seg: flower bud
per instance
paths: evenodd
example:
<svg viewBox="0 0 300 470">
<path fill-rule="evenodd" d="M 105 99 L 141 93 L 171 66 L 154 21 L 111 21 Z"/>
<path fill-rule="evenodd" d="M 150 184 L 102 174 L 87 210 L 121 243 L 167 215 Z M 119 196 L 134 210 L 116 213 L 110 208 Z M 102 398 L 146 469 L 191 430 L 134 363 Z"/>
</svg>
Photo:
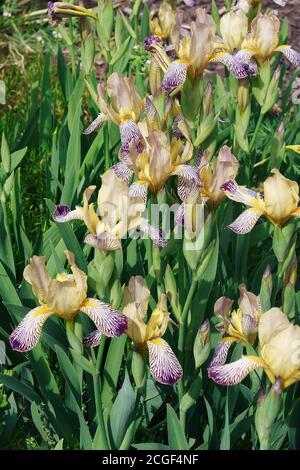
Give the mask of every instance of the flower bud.
<svg viewBox="0 0 300 470">
<path fill-rule="evenodd" d="M 248 80 L 244 79 L 239 81 L 238 88 L 238 96 L 237 101 L 238 99 L 238 105 L 239 109 L 241 112 L 245 111 L 245 110 L 249 104 L 249 84 Z"/>
<path fill-rule="evenodd" d="M 146 382 L 146 377 L 147 369 L 143 354 L 139 352 L 135 351 L 133 351 L 131 367 L 132 374 L 137 388 L 140 389 L 144 387 Z"/>
<path fill-rule="evenodd" d="M 207 359 L 209 355 L 210 351 L 210 323 L 208 319 L 203 322 L 203 323 L 199 329 L 194 342 L 193 351 L 195 363 L 196 368 L 199 368 Z"/>
<path fill-rule="evenodd" d="M 272 278 L 272 274 L 270 268 L 270 266 L 268 265 L 263 275 L 262 280 L 259 298 L 260 298 L 262 309 L 264 312 L 269 310 L 271 307 L 271 298 L 273 285 Z"/>
<path fill-rule="evenodd" d="M 164 280 L 166 292 L 169 301 L 171 305 L 173 311 L 176 317 L 179 322 L 181 321 L 181 316 L 179 298 L 176 281 L 173 271 L 169 265 L 166 266 Z"/>
<path fill-rule="evenodd" d="M 258 401 L 257 410 L 255 416 L 255 425 L 258 435 L 260 443 L 260 450 L 268 450 L 270 446 L 270 439 L 272 427 L 278 415 L 280 409 L 282 389 L 280 379 L 277 379 L 268 394 L 264 394 Z"/>
<path fill-rule="evenodd" d="M 119 279 L 116 279 L 113 284 L 111 289 L 110 296 L 110 301 L 111 305 L 115 308 L 119 308 L 122 302 L 123 294 L 123 290 Z"/>
</svg>

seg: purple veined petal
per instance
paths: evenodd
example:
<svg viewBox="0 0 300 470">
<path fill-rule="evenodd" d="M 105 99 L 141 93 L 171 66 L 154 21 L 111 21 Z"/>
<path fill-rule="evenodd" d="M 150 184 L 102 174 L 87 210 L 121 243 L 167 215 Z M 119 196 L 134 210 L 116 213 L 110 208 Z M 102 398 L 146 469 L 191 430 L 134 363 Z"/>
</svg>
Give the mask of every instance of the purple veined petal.
<svg viewBox="0 0 300 470">
<path fill-rule="evenodd" d="M 248 75 L 251 76 L 256 76 L 258 73 L 258 69 L 257 64 L 253 58 L 253 53 L 250 51 L 245 50 L 241 49 L 241 50 L 237 52 L 234 56 L 235 60 L 239 63 L 242 63 L 246 65 L 246 69 L 248 66 Z"/>
<path fill-rule="evenodd" d="M 240 61 L 234 56 L 228 53 L 220 52 L 222 53 L 216 53 L 210 60 L 210 62 L 217 63 L 221 63 L 238 79 L 243 79 L 249 76 L 249 66 L 247 63 Z"/>
<path fill-rule="evenodd" d="M 253 206 L 256 202 L 258 197 L 260 197 L 260 194 L 247 188 L 240 186 L 233 180 L 230 180 L 221 185 L 220 189 L 223 190 L 227 197 L 232 200 L 236 202 L 242 203 L 248 206 Z"/>
<path fill-rule="evenodd" d="M 57 205 L 55 210 L 52 216 L 54 221 L 61 223 L 68 222 L 72 220 L 83 220 L 83 212 L 80 208 L 73 210 L 72 210 L 66 205 L 59 204 L 61 205 Z"/>
<path fill-rule="evenodd" d="M 109 337 L 119 336 L 124 333 L 128 326 L 128 321 L 126 317 L 120 312 L 112 308 L 110 305 L 93 298 L 87 298 L 84 302 L 80 309 L 83 312 L 94 322 L 98 330 L 102 333 Z"/>
<path fill-rule="evenodd" d="M 43 306 L 39 306 L 29 311 L 21 322 L 17 327 L 12 333 L 9 338 L 10 343 L 13 350 L 21 352 L 26 352 L 30 350 L 37 345 L 40 337 L 42 328 L 45 322 L 54 312 L 50 312 L 48 308 Z"/>
<path fill-rule="evenodd" d="M 262 366 L 259 360 L 255 360 L 255 357 L 248 357 L 246 356 L 232 363 L 208 368 L 208 374 L 209 378 L 215 382 L 220 385 L 227 386 L 231 386 L 239 384 L 247 375 L 255 369 Z"/>
<path fill-rule="evenodd" d="M 188 65 L 187 63 L 183 63 L 175 61 L 170 64 L 164 76 L 162 83 L 162 90 L 167 94 L 169 94 L 176 91 L 176 89 L 182 86 L 186 80 Z"/>
<path fill-rule="evenodd" d="M 234 341 L 232 340 L 224 340 L 217 344 L 217 345 L 214 351 L 213 357 L 208 367 L 208 369 L 212 367 L 224 365 L 227 359 L 228 353 L 230 348 Z"/>
<path fill-rule="evenodd" d="M 170 174 L 173 175 L 177 175 L 189 182 L 192 182 L 199 186 L 202 186 L 202 182 L 201 182 L 199 177 L 198 170 L 195 166 L 184 164 L 180 165 L 179 164 L 177 169 Z"/>
<path fill-rule="evenodd" d="M 95 330 L 92 332 L 87 336 L 83 339 L 83 344 L 86 346 L 91 347 L 95 347 L 99 346 L 101 337 L 102 335 L 101 331 L 97 330 Z"/>
<path fill-rule="evenodd" d="M 175 221 L 178 225 L 183 226 L 184 226 L 184 221 L 185 205 L 183 202 L 179 207 L 176 213 L 175 217 Z"/>
<path fill-rule="evenodd" d="M 142 200 L 146 203 L 147 200 L 148 188 L 149 185 L 146 183 L 141 183 L 135 182 L 130 186 L 128 195 L 133 198 L 138 197 L 142 198 Z"/>
<path fill-rule="evenodd" d="M 135 143 L 136 150 L 141 152 L 143 149 L 143 137 L 139 128 L 135 122 L 135 121 L 131 120 L 120 124 L 119 128 L 121 136 L 122 148 L 129 150 L 129 145 L 133 140 Z"/>
<path fill-rule="evenodd" d="M 164 247 L 167 243 L 167 240 L 163 237 L 165 237 L 165 235 L 162 229 L 153 226 L 153 225 L 149 224 L 147 220 L 143 219 L 142 219 L 138 226 L 139 230 L 140 230 L 153 241 L 153 244 L 160 247 Z"/>
<path fill-rule="evenodd" d="M 116 164 L 111 167 L 119 178 L 120 178 L 125 182 L 126 182 L 128 185 L 133 174 L 133 172 L 129 166 L 124 162 L 123 161 Z"/>
<path fill-rule="evenodd" d="M 178 177 L 178 182 L 177 191 L 179 198 L 183 201 L 185 200 L 188 193 L 190 191 L 191 183 L 181 176 Z"/>
<path fill-rule="evenodd" d="M 84 135 L 88 135 L 95 131 L 100 130 L 104 123 L 105 121 L 106 123 L 107 119 L 104 115 L 100 113 L 95 119 L 83 132 Z"/>
<path fill-rule="evenodd" d="M 281 46 L 277 48 L 276 51 L 282 52 L 282 53 L 289 61 L 289 62 L 296 67 L 300 67 L 300 53 L 296 51 L 289 46 Z"/>
<path fill-rule="evenodd" d="M 57 17 L 54 10 L 54 2 L 50 1 L 49 0 L 47 4 L 48 10 L 48 15 L 50 20 L 55 22 L 57 21 Z"/>
<path fill-rule="evenodd" d="M 93 247 L 93 248 L 105 251 L 114 251 L 120 249 L 121 245 L 121 243 L 119 239 L 114 236 L 114 235 L 107 232 L 104 232 L 100 234 L 96 236 L 97 235 L 88 234 L 85 238 L 84 243 Z"/>
<path fill-rule="evenodd" d="M 171 385 L 175 384 L 182 378 L 183 372 L 182 368 L 179 362 L 174 353 L 169 345 L 165 340 L 160 338 L 148 341 L 147 342 L 149 356 L 150 370 L 152 375 L 159 383 L 167 385 Z"/>
<path fill-rule="evenodd" d="M 259 210 L 252 208 L 245 210 L 234 222 L 227 226 L 227 228 L 234 232 L 234 233 L 243 235 L 249 233 L 253 228 L 259 219 L 263 214 L 263 212 Z"/>
</svg>

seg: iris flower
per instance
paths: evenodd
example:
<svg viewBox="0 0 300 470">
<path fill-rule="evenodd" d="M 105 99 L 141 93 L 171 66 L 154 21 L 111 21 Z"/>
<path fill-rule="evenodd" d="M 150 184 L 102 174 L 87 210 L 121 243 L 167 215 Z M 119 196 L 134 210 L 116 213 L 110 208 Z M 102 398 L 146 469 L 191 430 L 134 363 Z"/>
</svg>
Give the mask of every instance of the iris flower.
<svg viewBox="0 0 300 470">
<path fill-rule="evenodd" d="M 263 194 L 238 185 L 233 179 L 222 185 L 221 188 L 229 199 L 242 203 L 250 207 L 241 214 L 233 223 L 227 227 L 237 234 L 244 234 L 249 233 L 258 221 L 260 217 L 264 216 L 273 224 L 280 227 L 286 223 L 292 217 L 300 217 L 300 207 L 298 207 L 299 199 L 299 187 L 297 183 L 286 178 L 277 169 L 273 169 L 272 174 L 263 184 Z"/>
<path fill-rule="evenodd" d="M 162 46 L 158 44 L 155 38 L 151 41 L 146 42 L 146 49 L 152 52 L 165 73 L 162 83 L 162 89 L 168 94 L 172 95 L 178 92 L 183 85 L 188 75 L 193 79 L 199 79 L 202 74 L 209 64 L 213 62 L 223 64 L 238 78 L 246 78 L 248 75 L 249 68 L 245 63 L 237 61 L 234 56 L 226 51 L 221 51 L 218 44 L 215 40 L 216 26 L 211 16 L 206 13 L 205 9 L 201 8 L 196 10 L 196 21 L 191 23 L 190 31 L 190 35 L 185 35 L 181 38 L 181 29 L 178 24 L 177 31 L 172 36 L 172 42 L 177 54 L 178 58 L 171 63 L 164 53 Z"/>
<path fill-rule="evenodd" d="M 131 340 L 135 343 L 137 351 L 141 353 L 148 349 L 149 355 L 150 371 L 154 378 L 162 384 L 171 385 L 176 383 L 181 379 L 183 372 L 180 364 L 170 346 L 162 337 L 165 333 L 170 319 L 170 315 L 167 309 L 167 298 L 165 294 L 161 294 L 156 307 L 153 311 L 147 323 L 145 322 L 150 296 L 150 292 L 144 280 L 141 276 L 135 276 L 130 279 L 129 284 L 124 291 L 124 303 L 123 314 L 128 318 L 128 326 L 126 333 Z M 93 347 L 99 344 L 99 332 L 95 331 L 88 336 L 85 340 L 85 344 Z"/>
<path fill-rule="evenodd" d="M 104 122 L 110 121 L 119 126 L 121 136 L 122 150 L 126 151 L 131 140 L 134 139 L 138 142 L 140 138 L 139 130 L 136 124 L 139 120 L 144 107 L 143 101 L 140 97 L 136 88 L 133 77 L 125 77 L 118 73 L 114 72 L 110 76 L 107 81 L 107 87 L 108 103 L 105 99 L 102 87 L 98 85 L 98 99 L 101 112 L 93 122 L 88 127 L 84 132 L 85 135 L 101 128 Z"/>
<path fill-rule="evenodd" d="M 300 337 L 300 326 L 291 324 L 286 315 L 277 308 L 273 308 L 262 315 L 258 328 L 258 333 L 260 349 L 259 356 L 244 356 L 240 359 L 232 363 L 208 368 L 208 376 L 217 383 L 226 386 L 235 385 L 241 382 L 249 373 L 257 368 L 263 368 L 272 384 L 279 382 L 283 390 L 300 379 L 300 357 L 299 353 Z"/>
<path fill-rule="evenodd" d="M 248 291 L 243 283 L 239 288 L 241 293 L 238 303 L 239 308 L 230 312 L 233 302 L 231 299 L 224 297 L 219 298 L 216 302 L 214 308 L 214 312 L 217 317 L 221 319 L 220 323 L 216 325 L 216 329 L 222 334 L 222 338 L 216 347 L 213 358 L 209 366 L 210 367 L 222 365 L 225 363 L 230 347 L 235 343 L 242 341 L 244 345 L 247 343 L 253 345 L 257 337 L 258 327 L 262 312 L 260 301 L 259 297 Z"/>
<path fill-rule="evenodd" d="M 40 305 L 29 312 L 13 332 L 10 336 L 10 342 L 13 349 L 17 351 L 24 352 L 31 350 L 38 343 L 44 323 L 50 316 L 54 315 L 65 320 L 73 320 L 81 310 L 96 324 L 99 334 L 103 333 L 107 336 L 120 336 L 126 329 L 128 325 L 127 318 L 121 313 L 113 309 L 110 305 L 95 299 L 87 297 L 87 275 L 77 267 L 73 253 L 66 251 L 66 257 L 71 267 L 72 274 L 62 273 L 58 273 L 55 279 L 51 278 L 45 266 L 45 257 L 41 256 L 33 256 L 24 271 L 24 278 L 32 287 L 33 292 L 38 300 Z"/>
<path fill-rule="evenodd" d="M 129 183 L 133 174 L 137 178 L 130 187 L 129 192 L 130 197 L 140 197 L 146 202 L 148 190 L 153 193 L 157 193 L 160 189 L 164 187 L 168 179 L 172 176 L 179 176 L 180 181 L 193 181 L 197 184 L 201 184 L 195 167 L 188 164 L 193 155 L 193 146 L 187 135 L 184 122 L 179 123 L 179 119 L 184 119 L 178 115 L 176 120 L 174 120 L 173 137 L 169 138 L 167 132 L 160 130 L 151 130 L 159 128 L 160 124 L 155 123 L 155 109 L 152 105 L 152 111 L 147 113 L 147 120 L 139 123 L 140 132 L 143 139 L 142 148 L 142 152 L 132 141 L 129 146 L 127 154 L 120 155 L 121 162 L 113 166 L 113 168 L 117 175 Z M 148 118 L 151 113 L 151 119 Z M 181 133 L 184 132 L 185 136 Z"/>
<path fill-rule="evenodd" d="M 251 22 L 251 31 L 247 38 L 242 42 L 241 50 L 238 55 L 241 60 L 247 61 L 253 57 L 260 65 L 270 59 L 277 52 L 281 52 L 294 66 L 299 67 L 300 65 L 300 53 L 294 50 L 288 45 L 279 45 L 279 40 L 280 22 L 278 18 L 274 13 L 266 14 L 259 13 L 257 17 Z"/>
<path fill-rule="evenodd" d="M 97 20 L 97 16 L 91 11 L 81 6 L 76 5 L 66 2 L 56 2 L 48 1 L 48 14 L 51 21 L 57 22 L 60 18 L 71 17 L 89 17 L 93 19 Z"/>
<path fill-rule="evenodd" d="M 53 215 L 54 220 L 61 223 L 73 220 L 83 220 L 89 232 L 85 239 L 85 243 L 104 251 L 112 251 L 121 248 L 121 239 L 125 237 L 128 231 L 137 229 L 141 231 L 152 239 L 154 243 L 161 246 L 165 244 L 165 241 L 160 230 L 148 224 L 147 220 L 142 215 L 145 209 L 145 203 L 140 197 L 133 198 L 129 197 L 129 192 L 128 185 L 114 173 L 111 168 L 102 175 L 102 184 L 98 194 L 97 202 L 98 208 L 98 214 L 95 212 L 94 205 L 89 203 L 90 199 L 96 188 L 95 186 L 90 186 L 84 191 L 83 200 L 83 207 L 77 206 L 73 211 L 67 205 L 58 205 Z"/>
</svg>

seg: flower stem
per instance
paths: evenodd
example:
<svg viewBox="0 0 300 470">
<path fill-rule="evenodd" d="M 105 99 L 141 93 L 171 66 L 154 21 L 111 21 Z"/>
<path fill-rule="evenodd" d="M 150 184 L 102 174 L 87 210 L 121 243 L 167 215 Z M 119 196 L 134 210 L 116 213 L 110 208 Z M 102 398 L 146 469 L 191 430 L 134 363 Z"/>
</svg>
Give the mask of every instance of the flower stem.
<svg viewBox="0 0 300 470">
<path fill-rule="evenodd" d="M 255 129 L 253 136 L 251 140 L 249 148 L 250 148 L 250 151 L 252 151 L 260 128 L 264 117 L 264 113 L 260 112 L 260 113 Z"/>
<path fill-rule="evenodd" d="M 178 347 L 179 359 L 184 371 L 184 341 L 185 337 L 186 321 L 190 306 L 195 293 L 197 287 L 198 281 L 194 273 L 193 278 L 190 287 L 182 312 L 181 321 L 179 328 Z M 178 385 L 179 405 L 184 394 L 184 376 L 180 381 Z M 185 413 L 180 409 L 180 420 L 184 428 L 186 419 L 185 418 Z"/>
</svg>

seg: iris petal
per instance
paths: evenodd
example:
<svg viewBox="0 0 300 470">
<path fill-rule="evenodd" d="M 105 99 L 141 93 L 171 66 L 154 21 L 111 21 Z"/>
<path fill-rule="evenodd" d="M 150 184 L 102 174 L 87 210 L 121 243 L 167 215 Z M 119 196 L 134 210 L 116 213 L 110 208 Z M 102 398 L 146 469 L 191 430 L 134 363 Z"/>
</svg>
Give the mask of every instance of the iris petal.
<svg viewBox="0 0 300 470">
<path fill-rule="evenodd" d="M 124 333 L 128 326 L 128 322 L 126 317 L 120 312 L 114 309 L 110 305 L 96 299 L 88 298 L 82 305 L 80 309 L 84 313 L 91 318 L 100 332 L 110 337 L 119 336 Z"/>
<path fill-rule="evenodd" d="M 159 383 L 168 385 L 172 385 L 177 383 L 181 378 L 183 374 L 182 368 L 179 362 L 174 353 L 169 345 L 165 340 L 159 338 L 147 342 L 148 349 L 149 353 L 150 371 L 153 376 Z"/>
<path fill-rule="evenodd" d="M 208 368 L 208 376 L 215 382 L 220 385 L 229 386 L 236 385 L 240 383 L 248 374 L 258 367 L 262 367 L 262 363 L 254 357 L 248 357 L 246 356 L 232 363 Z"/>
<path fill-rule="evenodd" d="M 40 336 L 42 328 L 45 322 L 53 313 L 47 307 L 39 306 L 29 311 L 21 322 L 13 332 L 9 338 L 11 346 L 13 350 L 21 352 L 25 352 L 31 350 L 38 343 Z"/>
<path fill-rule="evenodd" d="M 221 342 L 216 346 L 212 360 L 209 365 L 209 368 L 217 366 L 220 366 L 225 364 L 228 354 L 230 348 L 234 341 L 230 340 L 226 340 Z"/>
<path fill-rule="evenodd" d="M 259 210 L 252 208 L 245 210 L 233 223 L 227 226 L 227 228 L 238 234 L 246 234 L 250 232 L 259 219 L 263 214 L 263 212 Z"/>
<path fill-rule="evenodd" d="M 66 222 L 73 220 L 83 220 L 83 211 L 80 209 L 71 210 L 67 205 L 63 205 L 61 204 L 56 206 L 55 212 L 53 213 L 53 217 L 54 221 L 61 223 Z"/>
</svg>

